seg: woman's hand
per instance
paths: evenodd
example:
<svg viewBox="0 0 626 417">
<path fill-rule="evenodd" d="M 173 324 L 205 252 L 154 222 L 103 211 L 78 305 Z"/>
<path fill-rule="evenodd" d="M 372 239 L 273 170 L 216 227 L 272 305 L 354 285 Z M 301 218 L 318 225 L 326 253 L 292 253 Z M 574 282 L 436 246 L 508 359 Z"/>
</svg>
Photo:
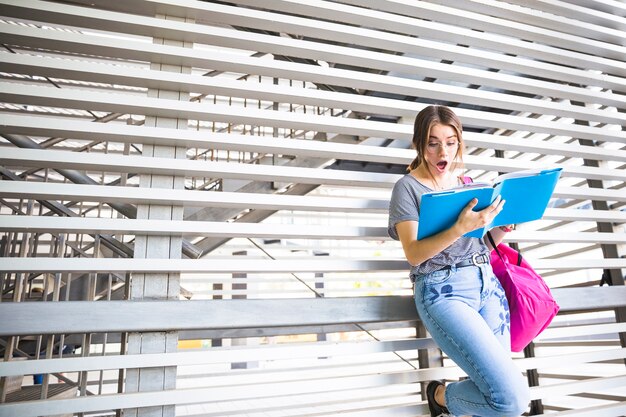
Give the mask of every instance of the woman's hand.
<svg viewBox="0 0 626 417">
<path fill-rule="evenodd" d="M 476 229 L 481 228 L 489 224 L 500 212 L 504 206 L 505 200 L 501 200 L 501 196 L 498 196 L 491 205 L 479 211 L 474 211 L 473 209 L 479 201 L 476 198 L 472 199 L 461 212 L 454 226 L 458 230 L 461 235 L 463 235 Z"/>
<path fill-rule="evenodd" d="M 477 205 L 477 200 L 473 199 L 462 211 L 459 215 L 454 225 L 450 228 L 421 240 L 417 241 L 417 231 L 418 225 L 416 221 L 404 221 L 396 224 L 396 230 L 400 239 L 407 261 L 412 265 L 418 265 L 438 254 L 455 242 L 458 238 L 471 231 L 485 226 L 491 222 L 502 209 L 504 203 L 499 196 L 491 205 L 482 210 L 476 212 L 472 210 Z"/>
</svg>

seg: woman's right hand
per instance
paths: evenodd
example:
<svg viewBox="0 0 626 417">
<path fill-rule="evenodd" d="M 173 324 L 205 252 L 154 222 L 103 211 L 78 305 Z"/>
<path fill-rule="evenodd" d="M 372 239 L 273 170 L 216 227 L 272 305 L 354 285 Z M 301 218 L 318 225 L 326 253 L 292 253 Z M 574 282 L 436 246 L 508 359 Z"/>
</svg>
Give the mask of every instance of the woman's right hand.
<svg viewBox="0 0 626 417">
<path fill-rule="evenodd" d="M 473 208 L 477 205 L 478 201 L 476 198 L 472 199 L 461 212 L 455 224 L 455 226 L 462 236 L 463 235 L 472 231 L 486 226 L 499 214 L 503 207 L 505 200 L 501 200 L 501 196 L 498 196 L 491 205 L 479 211 L 474 211 Z"/>
<path fill-rule="evenodd" d="M 418 241 L 417 238 L 418 222 L 409 220 L 396 223 L 396 230 L 400 239 L 407 261 L 412 265 L 418 265 L 438 254 L 452 244 L 463 235 L 476 229 L 481 228 L 490 223 L 497 214 L 501 211 L 504 201 L 500 201 L 500 196 L 491 205 L 480 211 L 472 211 L 478 201 L 474 198 L 462 211 L 459 215 L 454 225 L 450 228 L 431 236 Z"/>
</svg>

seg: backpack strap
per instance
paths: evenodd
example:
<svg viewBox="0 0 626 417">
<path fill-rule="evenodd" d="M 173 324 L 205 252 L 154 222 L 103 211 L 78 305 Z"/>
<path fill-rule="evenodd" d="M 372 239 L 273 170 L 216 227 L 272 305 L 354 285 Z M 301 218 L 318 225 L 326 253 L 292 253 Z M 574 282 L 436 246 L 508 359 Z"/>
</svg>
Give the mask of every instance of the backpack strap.
<svg viewBox="0 0 626 417">
<path fill-rule="evenodd" d="M 492 246 L 493 249 L 501 260 L 504 262 L 503 256 L 498 249 L 492 236 L 490 232 L 488 230 L 487 235 L 487 237 Z"/>
<path fill-rule="evenodd" d="M 502 255 L 495 244 L 495 242 L 490 232 L 488 230 L 487 235 L 488 239 L 494 249 L 494 250 L 500 258 L 500 259 L 504 259 Z M 516 264 L 517 266 L 521 266 L 523 258 L 521 252 L 517 250 L 514 251 L 517 252 L 517 260 Z"/>
</svg>

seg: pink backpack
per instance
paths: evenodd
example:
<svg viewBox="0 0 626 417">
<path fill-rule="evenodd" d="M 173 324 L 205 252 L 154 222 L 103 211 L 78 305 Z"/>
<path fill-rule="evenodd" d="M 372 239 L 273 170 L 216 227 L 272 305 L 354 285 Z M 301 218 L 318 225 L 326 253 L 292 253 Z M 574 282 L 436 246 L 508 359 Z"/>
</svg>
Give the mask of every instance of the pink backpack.
<svg viewBox="0 0 626 417">
<path fill-rule="evenodd" d="M 520 352 L 538 335 L 547 328 L 560 309 L 554 299 L 549 288 L 543 279 L 528 263 L 519 252 L 505 244 L 496 245 L 489 231 L 486 235 L 495 249 L 491 251 L 491 265 L 495 275 L 500 282 L 505 292 L 509 305 L 510 318 L 511 350 L 515 352 Z M 472 178 L 464 176 L 461 181 L 466 184 L 472 182 Z"/>
<path fill-rule="evenodd" d="M 520 352 L 538 335 L 548 326 L 559 311 L 559 306 L 554 299 L 548 286 L 543 279 L 527 262 L 518 251 L 504 244 L 499 244 L 491 253 L 491 264 L 495 275 L 500 282 L 505 292 L 509 305 L 510 317 L 511 351 Z M 489 232 L 487 235 L 493 246 L 493 240 Z"/>
</svg>

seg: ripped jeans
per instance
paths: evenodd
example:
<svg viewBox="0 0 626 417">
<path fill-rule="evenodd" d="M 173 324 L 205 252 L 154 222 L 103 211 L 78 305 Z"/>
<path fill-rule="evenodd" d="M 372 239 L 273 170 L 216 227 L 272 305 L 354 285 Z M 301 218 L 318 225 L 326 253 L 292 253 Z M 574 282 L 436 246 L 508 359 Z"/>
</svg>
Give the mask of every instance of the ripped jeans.
<svg viewBox="0 0 626 417">
<path fill-rule="evenodd" d="M 446 388 L 445 398 L 447 407 L 453 415 L 469 415 L 487 417 L 519 416 L 527 409 L 530 399 L 529 388 L 520 370 L 513 362 L 510 351 L 510 332 L 508 304 L 504 292 L 489 263 L 476 266 L 451 267 L 415 277 L 414 297 L 418 313 L 426 328 L 440 348 L 468 375 L 469 379 L 451 383 Z"/>
</svg>

